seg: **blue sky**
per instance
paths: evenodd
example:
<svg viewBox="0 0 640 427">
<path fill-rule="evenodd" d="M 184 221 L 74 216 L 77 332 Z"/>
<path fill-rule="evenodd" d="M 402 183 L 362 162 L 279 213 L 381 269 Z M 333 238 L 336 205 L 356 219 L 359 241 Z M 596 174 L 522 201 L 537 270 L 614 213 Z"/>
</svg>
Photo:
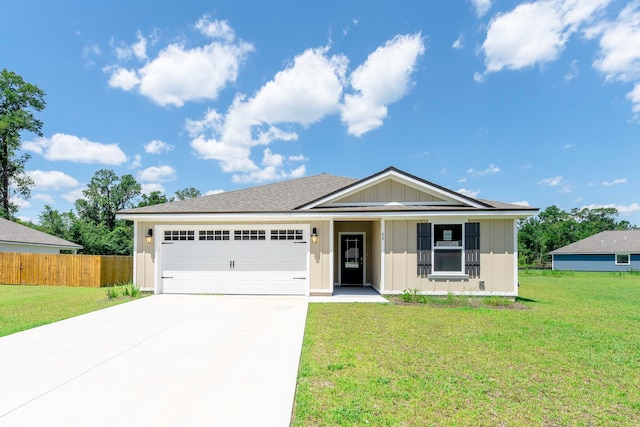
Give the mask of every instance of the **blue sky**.
<svg viewBox="0 0 640 427">
<path fill-rule="evenodd" d="M 619 218 L 640 224 L 640 2 L 608 0 L 540 0 L 531 3 L 487 0 L 375 2 L 371 1 L 271 2 L 154 1 L 58 2 L 24 0 L 3 5 L 3 24 L 0 28 L 0 66 L 17 73 L 46 92 L 47 108 L 37 116 L 44 121 L 44 138 L 23 134 L 23 148 L 33 156 L 26 166 L 36 184 L 29 201 L 20 201 L 19 217 L 36 221 L 45 203 L 63 212 L 70 209 L 93 174 L 102 167 L 137 177 L 146 192 L 159 189 L 171 197 L 176 190 L 192 186 L 207 194 L 323 172 L 362 179 L 391 165 L 457 191 L 476 197 L 544 208 L 553 204 L 562 208 L 614 206 L 622 213 Z"/>
</svg>

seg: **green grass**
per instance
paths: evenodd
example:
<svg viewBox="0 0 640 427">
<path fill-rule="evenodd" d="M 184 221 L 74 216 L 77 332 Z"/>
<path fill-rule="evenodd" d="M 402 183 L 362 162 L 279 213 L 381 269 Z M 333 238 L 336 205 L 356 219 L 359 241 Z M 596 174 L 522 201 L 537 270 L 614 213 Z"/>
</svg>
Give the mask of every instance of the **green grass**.
<svg viewBox="0 0 640 427">
<path fill-rule="evenodd" d="M 104 288 L 49 287 L 45 286 L 34 286 L 0 285 L 0 337 L 13 333 L 35 327 L 129 301 L 131 298 L 119 297 L 112 299 L 108 299 Z"/>
<path fill-rule="evenodd" d="M 599 273 L 551 274 L 531 271 L 520 273 L 520 302 L 530 308 L 524 310 L 462 307 L 448 308 L 426 305 L 310 304 L 299 373 L 292 425 L 296 426 L 369 425 L 410 426 L 635 426 L 640 425 L 640 276 Z"/>
</svg>

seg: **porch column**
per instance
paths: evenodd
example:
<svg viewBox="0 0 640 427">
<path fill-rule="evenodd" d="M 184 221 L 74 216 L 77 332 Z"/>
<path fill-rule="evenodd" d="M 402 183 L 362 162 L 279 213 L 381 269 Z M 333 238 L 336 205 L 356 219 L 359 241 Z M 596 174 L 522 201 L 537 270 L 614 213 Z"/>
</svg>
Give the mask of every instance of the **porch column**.
<svg viewBox="0 0 640 427">
<path fill-rule="evenodd" d="M 380 275 L 381 273 L 380 282 L 380 294 L 385 294 L 385 227 L 385 219 L 381 219 L 380 238 L 381 243 L 380 248 L 381 248 L 380 259 Z"/>
</svg>

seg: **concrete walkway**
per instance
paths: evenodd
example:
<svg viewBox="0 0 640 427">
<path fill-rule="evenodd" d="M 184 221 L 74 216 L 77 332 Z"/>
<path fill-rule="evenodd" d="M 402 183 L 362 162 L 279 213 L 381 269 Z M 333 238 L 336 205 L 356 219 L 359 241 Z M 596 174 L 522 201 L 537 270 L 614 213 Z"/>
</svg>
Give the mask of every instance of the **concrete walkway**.
<svg viewBox="0 0 640 427">
<path fill-rule="evenodd" d="M 0 338 L 0 426 L 289 426 L 308 303 L 307 297 L 158 295 Z"/>
<path fill-rule="evenodd" d="M 389 301 L 380 295 L 376 290 L 369 286 L 354 287 L 340 286 L 334 286 L 333 296 L 313 296 L 309 298 L 309 302 L 316 303 L 388 303 Z"/>
</svg>

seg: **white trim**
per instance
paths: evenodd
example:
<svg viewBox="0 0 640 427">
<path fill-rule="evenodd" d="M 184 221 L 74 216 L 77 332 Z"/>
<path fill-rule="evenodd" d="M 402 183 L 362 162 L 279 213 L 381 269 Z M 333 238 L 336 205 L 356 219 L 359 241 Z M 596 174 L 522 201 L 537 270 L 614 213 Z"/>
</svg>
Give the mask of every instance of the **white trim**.
<svg viewBox="0 0 640 427">
<path fill-rule="evenodd" d="M 342 286 L 342 280 L 341 276 L 342 268 L 342 249 L 341 240 L 342 235 L 362 235 L 363 239 L 362 255 L 363 261 L 362 283 L 363 287 L 366 283 L 366 269 L 367 265 L 366 246 L 366 232 L 339 232 L 338 235 L 339 251 L 338 255 L 340 267 L 338 271 L 339 275 L 338 280 L 339 286 Z"/>
<path fill-rule="evenodd" d="M 421 291 L 417 293 L 421 295 L 446 296 L 450 294 L 454 295 L 469 296 L 495 296 L 518 297 L 517 293 L 509 292 L 491 292 L 485 291 L 481 292 L 459 291 Z M 385 294 L 387 295 L 400 295 L 405 291 L 392 291 Z"/>
<path fill-rule="evenodd" d="M 26 245 L 47 248 L 52 248 L 60 250 L 72 250 L 76 251 L 82 249 L 82 247 L 78 247 L 66 246 L 51 244 L 40 243 L 20 242 L 4 241 L 0 241 L 0 244 L 5 245 L 11 245 L 22 246 Z"/>
<path fill-rule="evenodd" d="M 332 200 L 336 200 L 350 195 L 356 193 L 390 178 L 396 181 L 412 187 L 418 190 L 429 194 L 436 195 L 445 199 L 454 200 L 466 206 L 481 208 L 486 206 L 465 198 L 454 192 L 448 192 L 428 185 L 422 182 L 394 170 L 389 170 L 384 173 L 367 179 L 336 193 L 324 197 L 314 202 L 308 204 L 301 207 L 302 211 L 320 206 Z"/>
<path fill-rule="evenodd" d="M 615 265 L 617 265 L 626 266 L 631 265 L 631 254 L 629 253 L 615 253 L 614 259 Z M 626 263 L 619 263 L 618 260 L 618 256 L 627 256 L 628 258 L 628 262 Z"/>
<path fill-rule="evenodd" d="M 330 278 L 329 276 L 331 294 L 333 294 L 334 288 L 334 258 L 334 239 L 335 241 L 334 232 L 334 222 L 332 218 L 329 222 L 330 243 L 329 248 L 329 270 Z"/>
<path fill-rule="evenodd" d="M 139 222 L 135 221 L 134 220 L 133 229 L 133 274 L 133 278 L 132 282 L 138 287 L 141 288 L 141 285 L 137 281 L 137 258 L 138 260 L 137 253 L 137 241 L 138 231 Z M 145 252 L 143 252 L 143 259 L 146 259 Z"/>
<path fill-rule="evenodd" d="M 444 201 L 445 202 L 364 202 L 342 203 L 328 203 L 322 206 L 324 207 L 355 207 L 378 206 L 451 206 L 453 203 Z M 461 207 L 465 205 L 459 204 L 454 204 Z"/>
<path fill-rule="evenodd" d="M 380 268 L 380 289 L 378 290 L 380 294 L 383 294 L 385 287 L 385 271 L 386 273 L 385 264 L 385 257 L 386 243 L 385 238 L 386 226 L 386 222 L 385 218 L 380 220 L 381 233 L 379 237 L 381 239 Z"/>
<path fill-rule="evenodd" d="M 514 294 L 518 295 L 519 276 L 518 263 L 519 262 L 518 255 L 518 234 L 517 223 L 514 219 L 513 223 L 514 237 Z"/>
<path fill-rule="evenodd" d="M 231 221 L 304 221 L 348 218 L 352 220 L 365 219 L 376 219 L 389 218 L 401 220 L 408 219 L 427 218 L 432 222 L 439 217 L 448 218 L 453 217 L 483 219 L 517 219 L 536 215 L 534 211 L 491 211 L 487 209 L 483 211 L 462 211 L 458 210 L 450 211 L 382 212 L 311 212 L 273 213 L 250 213 L 236 214 L 230 213 L 156 214 L 118 214 L 116 219 L 124 219 L 132 221 L 169 222 L 207 222 L 214 221 L 218 222 Z"/>
</svg>

